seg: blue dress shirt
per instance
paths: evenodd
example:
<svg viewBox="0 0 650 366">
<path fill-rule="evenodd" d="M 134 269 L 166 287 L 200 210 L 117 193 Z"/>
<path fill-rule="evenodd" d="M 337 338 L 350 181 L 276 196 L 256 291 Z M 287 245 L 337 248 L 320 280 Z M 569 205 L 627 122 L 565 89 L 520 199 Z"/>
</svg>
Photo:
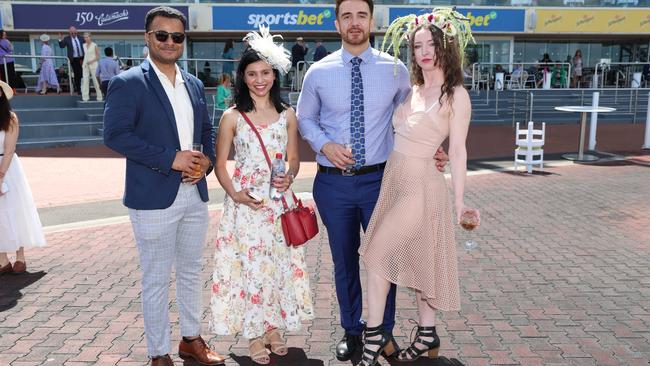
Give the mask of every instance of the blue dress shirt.
<svg viewBox="0 0 650 366">
<path fill-rule="evenodd" d="M 354 56 L 342 48 L 324 58 L 310 67 L 306 74 L 297 106 L 297 115 L 301 134 L 317 154 L 316 160 L 320 165 L 334 166 L 321 151 L 323 145 L 329 142 L 337 142 L 338 138 L 350 128 L 351 86 L 351 75 L 352 65 L 350 61 Z M 408 71 L 401 61 L 396 65 L 392 56 L 369 47 L 359 57 L 363 60 L 360 67 L 363 80 L 364 92 L 366 156 L 366 165 L 378 164 L 386 161 L 393 147 L 393 139 L 392 117 L 394 109 L 405 99 L 411 89 Z"/>
</svg>

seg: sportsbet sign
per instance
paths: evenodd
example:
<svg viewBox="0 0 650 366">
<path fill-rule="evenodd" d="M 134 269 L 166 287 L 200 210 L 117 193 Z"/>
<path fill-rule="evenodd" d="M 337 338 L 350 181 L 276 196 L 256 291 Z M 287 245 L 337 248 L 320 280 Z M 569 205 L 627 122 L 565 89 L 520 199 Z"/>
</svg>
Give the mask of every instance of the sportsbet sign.
<svg viewBox="0 0 650 366">
<path fill-rule="evenodd" d="M 469 19 L 471 28 L 473 32 L 524 32 L 525 28 L 525 9 L 504 9 L 500 8 L 496 9 L 482 8 L 458 8 L 457 10 Z M 389 10 L 389 21 L 391 22 L 398 17 L 410 14 L 423 14 L 431 11 L 431 8 L 392 7 Z"/>
<path fill-rule="evenodd" d="M 334 20 L 334 7 L 277 7 L 225 6 L 214 6 L 212 9 L 214 30 L 222 30 L 245 31 L 258 29 L 260 24 L 266 24 L 270 26 L 272 31 L 335 31 Z"/>
</svg>

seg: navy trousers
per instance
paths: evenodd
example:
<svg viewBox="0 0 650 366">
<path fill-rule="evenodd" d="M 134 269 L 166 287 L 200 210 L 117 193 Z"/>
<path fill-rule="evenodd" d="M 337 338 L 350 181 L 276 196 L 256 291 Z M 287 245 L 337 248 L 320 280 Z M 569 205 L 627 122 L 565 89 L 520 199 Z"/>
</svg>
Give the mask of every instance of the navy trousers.
<svg viewBox="0 0 650 366">
<path fill-rule="evenodd" d="M 364 326 L 361 321 L 362 309 L 362 290 L 360 280 L 360 271 L 358 250 L 360 245 L 360 229 L 366 230 L 379 195 L 383 171 L 354 176 L 345 176 L 322 173 L 317 173 L 314 183 L 313 194 L 320 215 L 327 230 L 332 257 L 334 263 L 336 291 L 340 310 L 341 325 L 347 333 L 358 336 L 362 333 Z M 394 325 L 396 286 L 392 283 L 386 302 L 383 324 L 385 330 L 392 331 Z"/>
</svg>

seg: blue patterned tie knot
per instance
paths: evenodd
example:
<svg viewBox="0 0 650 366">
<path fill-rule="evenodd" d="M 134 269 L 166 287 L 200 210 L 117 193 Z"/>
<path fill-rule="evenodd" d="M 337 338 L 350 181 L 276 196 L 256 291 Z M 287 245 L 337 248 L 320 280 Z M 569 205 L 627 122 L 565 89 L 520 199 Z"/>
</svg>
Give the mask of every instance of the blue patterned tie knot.
<svg viewBox="0 0 650 366">
<path fill-rule="evenodd" d="M 354 56 L 351 60 L 352 65 L 351 78 L 351 101 L 350 124 L 350 141 L 355 162 L 354 168 L 358 169 L 365 165 L 365 127 L 364 104 L 363 82 L 360 67 L 362 59 Z"/>
</svg>

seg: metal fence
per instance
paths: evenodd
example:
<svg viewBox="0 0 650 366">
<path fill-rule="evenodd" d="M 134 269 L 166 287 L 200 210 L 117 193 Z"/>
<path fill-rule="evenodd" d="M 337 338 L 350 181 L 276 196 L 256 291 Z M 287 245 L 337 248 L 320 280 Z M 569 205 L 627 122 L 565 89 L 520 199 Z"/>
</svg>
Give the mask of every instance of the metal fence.
<svg viewBox="0 0 650 366">
<path fill-rule="evenodd" d="M 7 83 L 10 83 L 6 61 L 7 58 L 15 58 L 14 65 L 17 79 L 18 78 L 22 81 L 23 85 L 9 85 L 13 88 L 18 89 L 24 89 L 25 94 L 30 89 L 36 91 L 39 86 L 38 83 L 41 61 L 42 57 L 39 55 L 7 55 L 2 57 L 4 72 L 7 77 Z M 70 60 L 65 56 L 48 56 L 47 58 L 54 61 L 53 63 L 56 71 L 56 60 L 62 61 L 61 65 L 66 69 L 67 77 L 63 77 L 63 80 L 58 80 L 59 84 L 65 85 L 64 81 L 67 79 L 67 86 L 69 87 L 71 96 L 73 93 L 73 85 L 72 81 L 73 73 L 70 67 Z M 15 62 L 21 59 L 31 60 L 30 66 Z M 61 76 L 57 75 L 57 79 Z"/>
<path fill-rule="evenodd" d="M 572 65 L 568 62 L 556 62 L 542 63 L 538 62 L 502 63 L 482 63 L 478 62 L 471 65 L 471 75 L 465 75 L 465 77 L 471 76 L 471 87 L 473 90 L 484 89 L 494 89 L 498 90 L 509 89 L 525 89 L 528 87 L 532 89 L 539 88 L 547 89 L 554 88 L 569 88 L 572 74 Z M 497 71 L 496 66 L 501 66 L 503 70 Z"/>
</svg>

